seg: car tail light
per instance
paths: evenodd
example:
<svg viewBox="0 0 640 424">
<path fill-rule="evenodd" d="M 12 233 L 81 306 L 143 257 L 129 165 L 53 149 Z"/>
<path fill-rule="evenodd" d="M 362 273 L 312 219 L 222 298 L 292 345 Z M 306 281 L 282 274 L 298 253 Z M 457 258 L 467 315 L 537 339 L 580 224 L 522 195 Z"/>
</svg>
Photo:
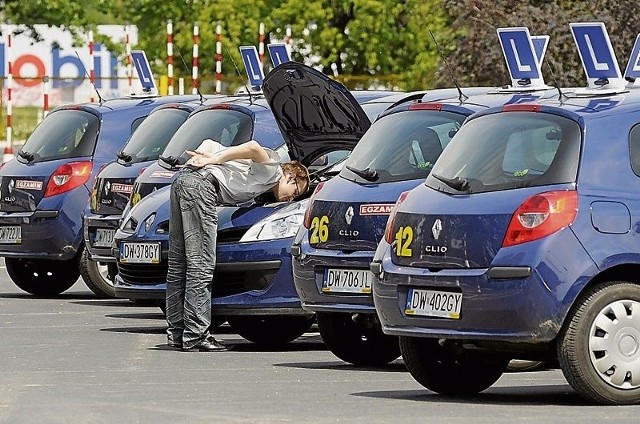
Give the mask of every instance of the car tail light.
<svg viewBox="0 0 640 424">
<path fill-rule="evenodd" d="M 75 162 L 64 164 L 57 168 L 50 178 L 45 191 L 44 197 L 48 197 L 66 192 L 86 183 L 89 179 L 92 169 L 92 162 L 86 161 L 81 162 Z"/>
<path fill-rule="evenodd" d="M 524 201 L 513 214 L 501 247 L 507 247 L 539 239 L 554 233 L 570 225 L 576 217 L 578 206 L 578 195 L 576 190 L 568 191 L 555 191 L 540 193 L 533 196 Z"/>
<path fill-rule="evenodd" d="M 315 200 L 315 198 L 317 194 L 322 188 L 324 184 L 324 182 L 320 182 L 316 187 L 309 201 L 307 208 L 305 212 L 303 224 L 305 228 L 309 229 L 311 225 L 311 219 L 313 204 Z"/>
<path fill-rule="evenodd" d="M 393 228 L 395 224 L 395 220 L 398 208 L 401 204 L 406 198 L 409 192 L 410 191 L 405 191 L 400 194 L 399 198 L 398 198 L 394 207 L 391 211 L 389 216 L 387 222 L 384 235 L 384 238 L 387 243 L 391 244 L 394 240 Z"/>
</svg>

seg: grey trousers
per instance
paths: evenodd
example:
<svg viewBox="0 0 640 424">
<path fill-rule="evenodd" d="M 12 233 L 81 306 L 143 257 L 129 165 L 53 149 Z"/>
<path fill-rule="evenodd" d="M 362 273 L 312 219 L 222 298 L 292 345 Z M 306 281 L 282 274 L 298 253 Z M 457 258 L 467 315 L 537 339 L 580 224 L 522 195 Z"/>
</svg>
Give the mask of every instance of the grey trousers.
<svg viewBox="0 0 640 424">
<path fill-rule="evenodd" d="M 211 288 L 216 259 L 216 246 L 218 217 L 216 210 L 218 195 L 214 184 L 199 172 L 185 167 L 171 186 L 170 197 L 171 207 L 170 212 L 168 270 L 166 284 L 166 311 L 168 344 L 181 344 L 186 348 L 190 348 L 209 336 L 209 327 L 211 323 Z"/>
</svg>

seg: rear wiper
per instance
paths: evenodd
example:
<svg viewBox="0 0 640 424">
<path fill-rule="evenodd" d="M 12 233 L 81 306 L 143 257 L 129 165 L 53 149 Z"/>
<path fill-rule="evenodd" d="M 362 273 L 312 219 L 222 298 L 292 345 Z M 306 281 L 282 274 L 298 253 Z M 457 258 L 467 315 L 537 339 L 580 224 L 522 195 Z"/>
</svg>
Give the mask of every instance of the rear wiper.
<svg viewBox="0 0 640 424">
<path fill-rule="evenodd" d="M 362 170 L 355 168 L 352 167 L 348 165 L 345 165 L 346 168 L 352 172 L 368 181 L 372 182 L 378 180 L 379 176 L 377 171 L 370 168 L 365 168 L 367 169 Z"/>
<path fill-rule="evenodd" d="M 458 177 L 453 178 L 449 178 L 432 173 L 431 176 L 444 183 L 450 187 L 458 191 L 468 191 L 469 187 L 469 183 L 467 179 Z"/>
<path fill-rule="evenodd" d="M 18 155 L 24 159 L 28 162 L 29 162 L 33 161 L 35 157 L 34 154 L 26 151 L 22 151 L 22 150 L 18 152 Z"/>
<path fill-rule="evenodd" d="M 179 157 L 171 156 L 166 156 L 168 157 L 163 156 L 159 156 L 159 159 L 168 164 L 172 167 L 174 167 L 180 163 L 180 159 Z"/>
<path fill-rule="evenodd" d="M 117 154 L 118 159 L 119 159 L 125 162 L 131 162 L 132 158 L 133 157 L 129 154 L 123 151 L 119 152 Z"/>
</svg>

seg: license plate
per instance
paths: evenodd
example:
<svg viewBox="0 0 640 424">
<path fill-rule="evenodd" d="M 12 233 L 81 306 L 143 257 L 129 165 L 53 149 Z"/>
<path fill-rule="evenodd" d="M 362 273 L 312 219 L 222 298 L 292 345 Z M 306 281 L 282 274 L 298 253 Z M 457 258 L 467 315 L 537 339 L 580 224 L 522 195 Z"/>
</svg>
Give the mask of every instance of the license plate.
<svg viewBox="0 0 640 424">
<path fill-rule="evenodd" d="M 409 315 L 426 316 L 441 317 L 453 319 L 459 319 L 461 309 L 462 297 L 461 293 L 442 291 L 410 288 L 408 292 L 405 309 L 405 314 Z"/>
<path fill-rule="evenodd" d="M 93 245 L 96 247 L 111 247 L 115 233 L 115 229 L 102 229 L 98 228 L 100 229 L 96 229 L 96 237 Z"/>
<path fill-rule="evenodd" d="M 4 226 L 0 228 L 0 244 L 21 244 L 21 226 Z"/>
<path fill-rule="evenodd" d="M 347 293 L 370 294 L 373 275 L 369 270 L 347 269 L 330 269 L 325 269 L 322 287 L 322 291 L 326 293 Z"/>
<path fill-rule="evenodd" d="M 160 263 L 160 243 L 122 243 L 120 246 L 120 263 Z"/>
</svg>

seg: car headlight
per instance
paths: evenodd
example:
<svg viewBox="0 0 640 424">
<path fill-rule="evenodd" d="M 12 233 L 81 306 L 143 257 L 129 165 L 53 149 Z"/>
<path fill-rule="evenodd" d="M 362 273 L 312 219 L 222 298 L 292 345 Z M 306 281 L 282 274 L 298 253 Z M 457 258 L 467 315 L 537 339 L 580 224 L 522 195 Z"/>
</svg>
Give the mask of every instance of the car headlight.
<svg viewBox="0 0 640 424">
<path fill-rule="evenodd" d="M 278 239 L 292 237 L 295 235 L 303 221 L 306 208 L 308 203 L 308 198 L 282 208 L 253 225 L 241 238 L 240 242 L 256 241 Z"/>
<path fill-rule="evenodd" d="M 150 215 L 147 218 L 144 222 L 145 233 L 146 232 L 148 232 L 154 222 L 156 217 L 156 213 L 155 212 Z"/>
</svg>

